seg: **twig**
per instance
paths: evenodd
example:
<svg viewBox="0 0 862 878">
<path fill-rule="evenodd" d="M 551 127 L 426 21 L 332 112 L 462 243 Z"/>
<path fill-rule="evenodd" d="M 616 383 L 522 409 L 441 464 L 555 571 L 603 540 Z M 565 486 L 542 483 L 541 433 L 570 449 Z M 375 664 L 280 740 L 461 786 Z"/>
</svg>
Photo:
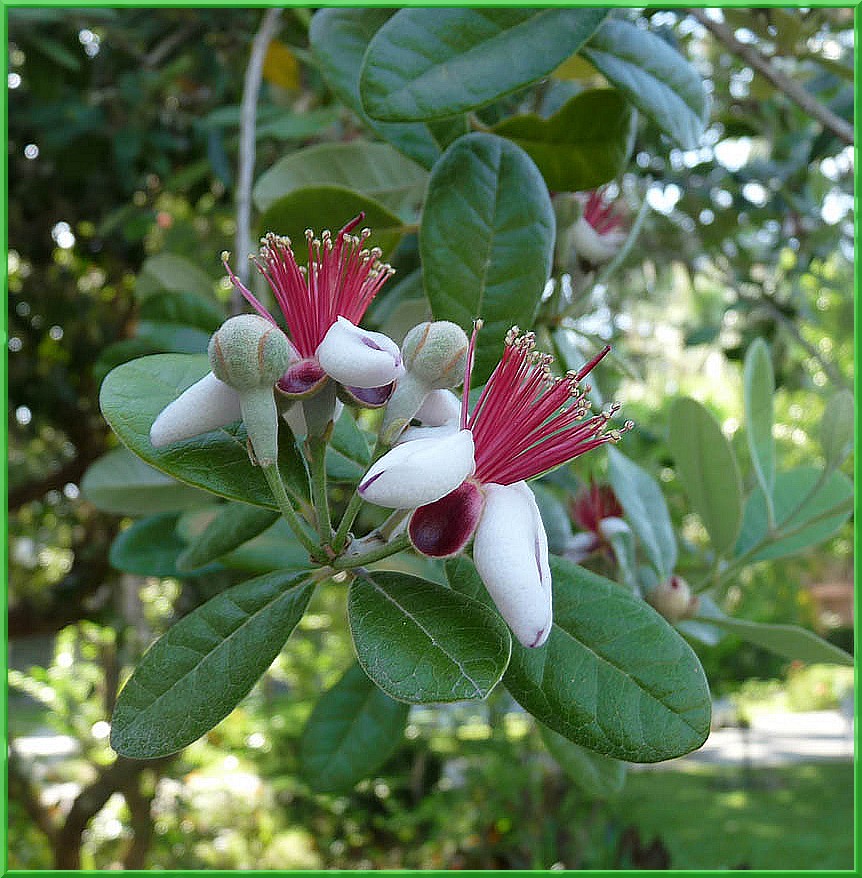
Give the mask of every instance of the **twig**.
<svg viewBox="0 0 862 878">
<path fill-rule="evenodd" d="M 768 80 L 780 91 L 809 115 L 844 142 L 852 145 L 854 141 L 854 133 L 853 126 L 837 115 L 814 97 L 798 82 L 777 69 L 765 55 L 752 45 L 745 44 L 736 39 L 731 29 L 724 24 L 714 21 L 706 15 L 703 9 L 689 8 L 685 11 L 708 30 L 729 49 Z"/>
<path fill-rule="evenodd" d="M 270 8 L 263 15 L 259 29 L 253 39 L 249 61 L 245 73 L 240 115 L 240 135 L 237 191 L 236 189 L 237 221 L 235 245 L 237 261 L 236 273 L 245 284 L 249 281 L 249 266 L 246 258 L 251 250 L 251 193 L 255 159 L 255 143 L 257 104 L 262 77 L 263 64 L 267 49 L 279 26 L 280 8 Z M 231 308 L 233 314 L 239 314 L 243 308 L 243 298 L 236 286 L 232 292 Z"/>
</svg>

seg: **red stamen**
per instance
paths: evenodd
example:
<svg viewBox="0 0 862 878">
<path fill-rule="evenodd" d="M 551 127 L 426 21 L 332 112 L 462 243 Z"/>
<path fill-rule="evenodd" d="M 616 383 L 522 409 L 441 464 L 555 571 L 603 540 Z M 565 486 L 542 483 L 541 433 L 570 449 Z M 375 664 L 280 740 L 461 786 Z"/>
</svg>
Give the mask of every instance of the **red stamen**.
<svg viewBox="0 0 862 878">
<path fill-rule="evenodd" d="M 470 339 L 465 366 L 465 376 L 463 384 L 461 405 L 460 422 L 460 427 L 462 430 L 466 428 L 467 424 L 469 397 L 471 374 L 473 366 L 478 333 L 483 325 L 483 319 L 477 318 L 474 322 L 473 330 Z"/>
</svg>

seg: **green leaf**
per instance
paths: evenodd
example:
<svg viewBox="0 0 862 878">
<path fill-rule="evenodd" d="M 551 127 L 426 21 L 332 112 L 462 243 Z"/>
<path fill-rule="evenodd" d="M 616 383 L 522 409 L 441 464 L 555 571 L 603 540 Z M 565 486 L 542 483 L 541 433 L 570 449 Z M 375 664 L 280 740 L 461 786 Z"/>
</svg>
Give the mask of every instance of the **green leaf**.
<svg viewBox="0 0 862 878">
<path fill-rule="evenodd" d="M 146 259 L 142 266 L 135 294 L 142 300 L 147 297 L 142 292 L 149 294 L 160 291 L 183 292 L 197 293 L 211 298 L 215 281 L 188 259 L 171 253 L 160 253 Z M 213 264 L 217 265 L 218 253 L 213 253 Z"/>
<path fill-rule="evenodd" d="M 834 471 L 817 487 L 823 475 L 816 467 L 803 466 L 777 475 L 773 494 L 775 518 L 779 538 L 755 552 L 751 557 L 751 561 L 769 560 L 799 553 L 831 537 L 847 520 L 852 510 L 853 484 L 841 471 Z M 766 501 L 762 491 L 758 489 L 749 498 L 744 511 L 742 527 L 734 552 L 738 556 L 751 550 L 768 536 L 768 523 Z"/>
<path fill-rule="evenodd" d="M 812 632 L 796 625 L 759 623 L 725 616 L 717 607 L 708 612 L 699 614 L 697 619 L 731 633 L 746 641 L 791 660 L 797 660 L 809 663 L 831 663 L 853 667 L 854 661 L 853 656 L 836 646 L 822 639 Z"/>
<path fill-rule="evenodd" d="M 124 572 L 143 576 L 166 577 L 177 577 L 189 575 L 177 570 L 177 557 L 184 548 L 184 544 L 176 532 L 178 517 L 177 513 L 170 512 L 151 516 L 137 521 L 118 535 L 110 546 L 109 559 L 113 567 Z M 196 571 L 195 575 L 205 574 L 219 568 L 215 565 Z"/>
<path fill-rule="evenodd" d="M 515 699 L 537 719 L 576 744 L 611 757 L 634 762 L 655 762 L 680 756 L 700 746 L 709 734 L 711 703 L 706 679 L 697 657 L 681 636 L 653 609 L 619 585 L 555 556 L 550 558 L 554 592 L 554 626 L 545 646 L 532 650 L 513 642 L 512 657 L 503 681 Z M 473 565 L 462 558 L 446 563 L 450 583 L 456 591 L 477 596 L 485 592 Z"/>
<path fill-rule="evenodd" d="M 733 548 L 740 529 L 742 518 L 742 484 L 734 453 L 715 418 L 704 406 L 691 398 L 682 398 L 675 401 L 670 410 L 669 446 L 675 461 L 676 469 L 692 506 L 699 516 L 709 535 L 713 547 L 718 554 L 724 554 Z"/>
<path fill-rule="evenodd" d="M 572 534 L 571 520 L 567 508 L 557 496 L 540 482 L 536 481 L 530 485 L 533 492 L 547 537 L 550 551 L 557 553 L 563 553 Z"/>
<path fill-rule="evenodd" d="M 246 431 L 240 423 L 158 449 L 152 447 L 149 440 L 149 430 L 157 415 L 186 389 L 210 371 L 207 356 L 163 354 L 146 357 L 123 364 L 112 371 L 103 382 L 100 395 L 100 405 L 105 419 L 127 447 L 151 466 L 183 482 L 230 499 L 273 509 L 277 507 L 264 476 L 250 462 L 246 448 Z M 289 430 L 283 427 L 280 432 L 279 467 L 288 490 L 299 496 L 308 496 L 308 480 L 304 462 Z"/>
<path fill-rule="evenodd" d="M 773 400 L 775 389 L 772 363 L 766 342 L 758 337 L 747 350 L 744 366 L 744 408 L 748 445 L 756 477 L 766 497 L 771 501 L 775 478 L 775 446 L 772 434 L 773 418 Z"/>
<path fill-rule="evenodd" d="M 362 108 L 359 93 L 359 75 L 363 57 L 370 40 L 377 31 L 393 14 L 395 10 L 382 8 L 318 9 L 313 17 L 309 31 L 311 50 L 326 81 L 342 102 L 356 113 L 371 130 L 426 168 L 430 168 L 440 155 L 441 149 L 433 133 L 422 123 L 408 124 L 376 122 L 368 118 Z"/>
<path fill-rule="evenodd" d="M 538 728 L 543 742 L 550 753 L 566 774 L 579 788 L 591 798 L 598 799 L 607 799 L 619 793 L 624 785 L 627 772 L 626 765 L 620 761 L 589 750 L 569 740 L 546 726 L 539 724 Z"/>
<path fill-rule="evenodd" d="M 826 462 L 826 468 L 830 470 L 839 467 L 852 451 L 854 439 L 854 394 L 848 390 L 842 390 L 830 398 L 826 406 L 821 423 L 820 440 Z"/>
<path fill-rule="evenodd" d="M 158 352 L 192 354 L 203 353 L 207 351 L 211 333 L 188 325 L 146 321 L 139 321 L 137 328 L 137 337 Z"/>
<path fill-rule="evenodd" d="M 344 410 L 335 424 L 327 452 L 326 461 L 327 473 L 330 478 L 336 481 L 356 482 L 366 472 L 370 464 L 371 456 L 367 441 L 349 410 Z"/>
<path fill-rule="evenodd" d="M 401 745 L 410 705 L 392 699 L 373 683 L 358 664 L 353 664 L 333 687 L 326 691 L 318 701 L 304 729 L 300 745 L 300 763 L 302 773 L 312 788 L 321 792 L 349 791 L 357 782 L 373 774 Z"/>
<path fill-rule="evenodd" d="M 559 111 L 547 119 L 535 114 L 520 115 L 505 120 L 494 127 L 494 132 L 515 142 L 533 159 L 551 190 L 576 191 L 593 189 L 613 179 L 622 172 L 632 149 L 636 118 L 633 108 L 618 91 L 609 89 L 594 89 L 581 92 L 567 101 Z"/>
<path fill-rule="evenodd" d="M 359 214 L 364 211 L 363 227 L 368 227 L 373 231 L 368 246 L 378 246 L 386 255 L 395 249 L 405 231 L 402 220 L 383 205 L 369 197 L 341 186 L 320 185 L 297 189 L 272 203 L 259 219 L 258 226 L 261 235 L 271 231 L 291 239 L 294 243 L 294 252 L 297 260 L 300 264 L 307 262 L 307 248 L 305 242 L 305 230 L 311 228 L 319 236 L 324 229 L 329 229 L 334 233 Z"/>
<path fill-rule="evenodd" d="M 265 211 L 277 200 L 299 189 L 311 186 L 341 186 L 372 198 L 396 214 L 408 220 L 415 219 L 420 208 L 428 178 L 427 171 L 386 144 L 353 141 L 346 143 L 328 143 L 315 145 L 287 155 L 261 175 L 254 187 L 253 198 L 258 210 Z"/>
<path fill-rule="evenodd" d="M 208 503 L 209 499 L 205 493 L 180 482 L 149 465 L 124 448 L 118 448 L 108 452 L 92 464 L 83 476 L 81 487 L 82 497 L 102 511 L 118 514 L 138 516 L 161 512 L 198 508 Z"/>
<path fill-rule="evenodd" d="M 481 604 L 441 586 L 418 578 L 396 573 L 377 572 L 357 578 L 351 585 L 348 600 L 349 622 L 358 659 L 366 673 L 385 692 L 394 698 L 412 703 L 444 702 L 485 698 L 503 676 L 510 655 L 511 639 L 508 629 L 497 614 Z"/>
<path fill-rule="evenodd" d="M 241 546 L 272 526 L 280 517 L 277 511 L 244 504 L 230 503 L 221 508 L 199 536 L 183 550 L 177 561 L 177 565 L 180 570 L 189 571 L 199 568 Z"/>
<path fill-rule="evenodd" d="M 298 541 L 285 520 L 279 519 L 269 528 L 254 538 L 220 558 L 220 563 L 226 567 L 245 571 L 254 574 L 261 574 L 273 571 L 286 569 L 301 570 L 308 564 L 308 554 Z"/>
<path fill-rule="evenodd" d="M 209 333 L 215 332 L 226 318 L 222 306 L 212 299 L 196 293 L 176 293 L 167 291 L 150 295 L 142 302 L 138 311 L 138 318 L 143 321 L 191 326 Z"/>
<path fill-rule="evenodd" d="M 364 109 L 372 118 L 390 122 L 418 121 L 441 118 L 477 108 L 542 79 L 585 42 L 609 12 L 601 9 L 433 8 L 402 9 L 380 27 L 369 43 L 361 68 L 359 88 Z"/>
<path fill-rule="evenodd" d="M 286 571 L 252 579 L 220 594 L 181 619 L 149 649 L 119 695 L 111 723 L 111 746 L 121 755 L 136 759 L 155 758 L 178 751 L 206 733 L 230 713 L 272 663 L 303 614 L 314 589 L 307 572 Z"/>
<path fill-rule="evenodd" d="M 533 162 L 518 146 L 492 134 L 476 133 L 457 139 L 432 170 L 420 232 L 420 244 L 425 288 L 435 318 L 453 320 L 469 333 L 476 317 L 484 318 L 473 375 L 476 385 L 485 381 L 502 354 L 504 336 L 512 326 L 531 327 L 551 267 L 555 232 L 554 213 L 545 184 Z"/>
<path fill-rule="evenodd" d="M 708 116 L 708 102 L 702 79 L 686 59 L 660 37 L 625 21 L 606 20 L 580 52 L 643 113 L 651 119 L 684 150 L 698 147 Z"/>
<path fill-rule="evenodd" d="M 625 512 L 628 523 L 643 546 L 650 561 L 661 579 L 667 579 L 673 572 L 677 559 L 677 545 L 667 506 L 660 487 L 648 473 L 615 448 L 608 446 L 609 478 L 616 495 Z"/>
</svg>

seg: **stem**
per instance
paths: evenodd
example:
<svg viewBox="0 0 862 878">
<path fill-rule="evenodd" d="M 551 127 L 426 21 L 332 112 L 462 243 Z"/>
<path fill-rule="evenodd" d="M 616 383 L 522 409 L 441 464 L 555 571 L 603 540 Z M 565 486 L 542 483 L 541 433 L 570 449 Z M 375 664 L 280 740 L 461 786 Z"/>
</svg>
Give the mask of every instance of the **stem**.
<svg viewBox="0 0 862 878">
<path fill-rule="evenodd" d="M 360 555 L 346 556 L 335 560 L 330 566 L 334 569 L 339 570 L 356 568 L 390 556 L 406 549 L 411 545 L 409 537 L 406 533 L 379 548 Z"/>
<path fill-rule="evenodd" d="M 320 555 L 320 551 L 305 531 L 300 520 L 293 509 L 285 489 L 277 464 L 273 464 L 262 469 L 281 513 L 300 542 L 314 560 Z"/>
<path fill-rule="evenodd" d="M 239 260 L 237 274 L 243 282 L 248 282 L 249 266 L 245 257 L 251 250 L 251 193 L 255 159 L 255 144 L 257 104 L 262 77 L 263 64 L 267 49 L 279 26 L 280 8 L 269 8 L 262 17 L 260 26 L 253 40 L 248 64 L 245 73 L 240 113 L 240 129 L 238 177 L 236 193 L 237 209 L 237 224 L 235 245 Z M 242 313 L 244 300 L 236 286 L 232 292 L 231 309 L 233 314 Z"/>
<path fill-rule="evenodd" d="M 346 542 L 350 528 L 355 520 L 361 507 L 363 500 L 359 492 L 355 490 L 345 510 L 332 543 L 332 548 L 336 553 L 340 553 Z"/>
<path fill-rule="evenodd" d="M 318 534 L 322 545 L 329 545 L 332 539 L 332 529 L 327 490 L 326 459 L 326 442 L 320 438 L 309 435 L 306 441 L 310 463 L 313 501 L 316 515 Z"/>
</svg>

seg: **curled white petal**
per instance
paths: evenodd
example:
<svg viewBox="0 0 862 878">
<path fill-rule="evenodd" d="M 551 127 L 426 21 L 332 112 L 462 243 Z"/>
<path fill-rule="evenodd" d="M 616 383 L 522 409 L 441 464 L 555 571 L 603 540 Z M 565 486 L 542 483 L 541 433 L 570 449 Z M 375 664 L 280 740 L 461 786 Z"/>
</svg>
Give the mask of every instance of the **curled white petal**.
<svg viewBox="0 0 862 878">
<path fill-rule="evenodd" d="M 609 261 L 619 250 L 626 238 L 626 234 L 620 229 L 615 229 L 604 234 L 599 233 L 581 216 L 571 230 L 571 239 L 578 256 L 594 264 L 601 264 Z"/>
<path fill-rule="evenodd" d="M 317 348 L 316 355 L 321 367 L 336 381 L 344 385 L 362 388 L 376 388 L 390 384 L 405 372 L 399 348 L 389 337 L 381 333 L 365 330 L 355 326 L 347 319 L 339 316 Z"/>
<path fill-rule="evenodd" d="M 424 427 L 436 427 L 458 423 L 460 418 L 461 401 L 452 391 L 445 389 L 430 390 L 426 396 L 415 417 Z"/>
<path fill-rule="evenodd" d="M 564 556 L 575 563 L 580 563 L 588 557 L 597 549 L 600 544 L 598 537 L 592 533 L 583 532 L 572 535 L 566 539 L 563 551 Z"/>
<path fill-rule="evenodd" d="M 457 423 L 439 426 L 423 426 L 409 427 L 401 433 L 395 443 L 396 446 L 406 442 L 412 442 L 421 439 L 435 438 L 438 439 L 450 435 L 454 435 L 460 431 L 460 427 Z"/>
<path fill-rule="evenodd" d="M 518 640 L 526 647 L 539 647 L 548 639 L 552 624 L 552 597 L 547 538 L 533 493 L 524 481 L 510 485 L 484 484 L 485 504 L 474 540 L 473 557 L 477 570 L 496 606 Z"/>
<path fill-rule="evenodd" d="M 282 413 L 282 417 L 293 433 L 295 437 L 306 437 L 308 430 L 306 420 L 304 414 L 304 410 L 301 401 L 297 401 Z M 336 422 L 343 411 L 344 405 L 341 401 L 336 399 L 332 420 Z"/>
<path fill-rule="evenodd" d="M 187 389 L 158 415 L 151 428 L 150 440 L 153 447 L 160 447 L 225 426 L 241 418 L 240 398 L 238 392 L 221 381 L 211 372 Z"/>
<path fill-rule="evenodd" d="M 597 525 L 600 532 L 605 539 L 609 541 L 619 534 L 631 531 L 628 525 L 623 519 L 614 516 L 610 516 L 600 520 Z"/>
<path fill-rule="evenodd" d="M 460 485 L 475 469 L 473 436 L 469 430 L 463 430 L 441 437 L 424 438 L 398 445 L 373 464 L 361 481 L 358 490 L 363 498 L 378 505 L 390 508 L 414 508 L 428 504 L 440 499 Z"/>
</svg>

